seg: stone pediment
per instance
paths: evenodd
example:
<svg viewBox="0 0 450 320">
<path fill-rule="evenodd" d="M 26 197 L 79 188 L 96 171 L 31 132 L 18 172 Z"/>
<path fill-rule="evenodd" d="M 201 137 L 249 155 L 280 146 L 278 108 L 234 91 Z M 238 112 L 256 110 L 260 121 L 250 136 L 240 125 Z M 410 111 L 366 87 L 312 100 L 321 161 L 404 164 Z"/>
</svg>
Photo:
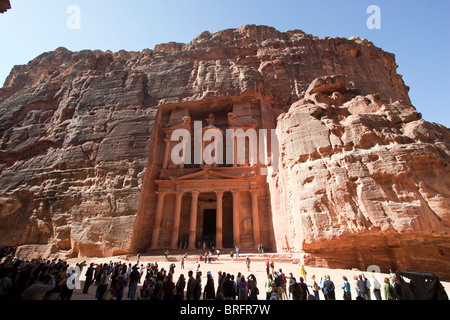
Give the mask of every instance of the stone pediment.
<svg viewBox="0 0 450 320">
<path fill-rule="evenodd" d="M 173 180 L 204 180 L 223 179 L 243 179 L 240 177 L 236 176 L 219 172 L 212 170 L 208 168 L 205 168 L 200 171 L 183 176 L 177 178 L 173 177 L 169 177 Z"/>
<path fill-rule="evenodd" d="M 251 129 L 256 129 L 258 124 L 256 120 L 254 119 L 250 122 L 245 122 L 238 120 L 236 114 L 232 113 L 228 113 L 227 118 L 228 116 L 228 123 L 230 128 L 239 128 L 248 129 L 253 128 Z"/>
<path fill-rule="evenodd" d="M 188 116 L 186 116 L 182 118 L 182 122 L 179 123 L 171 126 L 164 125 L 162 126 L 162 130 L 165 132 L 167 137 L 170 137 L 173 131 L 177 130 L 178 129 L 185 129 L 189 131 L 190 133 L 191 129 L 191 118 Z"/>
</svg>

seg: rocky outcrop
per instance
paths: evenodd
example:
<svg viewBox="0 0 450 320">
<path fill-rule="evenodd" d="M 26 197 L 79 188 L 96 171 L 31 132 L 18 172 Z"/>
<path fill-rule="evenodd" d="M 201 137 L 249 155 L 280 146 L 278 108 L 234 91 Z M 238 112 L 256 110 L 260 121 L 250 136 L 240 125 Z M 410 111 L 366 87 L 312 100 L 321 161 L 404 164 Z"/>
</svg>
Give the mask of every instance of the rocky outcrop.
<svg viewBox="0 0 450 320">
<path fill-rule="evenodd" d="M 51 253 L 64 252 L 69 254 L 102 255 L 116 254 L 127 251 L 129 236 L 132 232 L 141 183 L 141 176 L 146 164 L 147 145 L 151 135 L 152 123 L 157 110 L 147 105 L 146 78 L 143 73 L 128 71 L 118 65 L 116 70 L 105 71 L 113 62 L 117 65 L 131 58 L 133 54 L 124 53 L 112 54 L 88 51 L 76 53 L 60 48 L 54 52 L 41 55 L 27 66 L 15 67 L 2 90 L 1 138 L 1 224 L 7 227 L 8 232 L 3 234 L 0 242 L 51 245 Z"/>
<path fill-rule="evenodd" d="M 10 1 L 8 0 L 0 0 L 0 13 L 3 13 L 10 9 L 11 9 Z"/>
<path fill-rule="evenodd" d="M 449 253 L 445 246 L 448 226 L 448 128 L 425 122 L 410 104 L 407 88 L 398 74 L 394 55 L 383 51 L 366 39 L 318 38 L 298 30 L 283 33 L 269 27 L 251 25 L 214 33 L 204 32 L 188 44 L 168 43 L 138 52 L 70 51 L 64 48 L 42 54 L 26 65 L 14 67 L 0 92 L 0 223 L 5 231 L 0 236 L 0 242 L 23 245 L 22 252 L 42 252 L 48 254 L 103 256 L 129 252 L 136 218 L 136 212 L 143 184 L 144 171 L 152 155 L 149 145 L 160 105 L 191 102 L 206 106 L 222 97 L 252 96 L 261 101 L 265 128 L 279 128 L 282 166 L 277 175 L 270 178 L 273 222 L 277 250 L 303 250 L 309 254 L 306 258 L 317 264 L 334 263 L 337 251 L 370 246 L 387 262 L 406 257 L 405 242 L 414 251 L 421 245 L 435 247 L 438 253 L 423 253 L 420 259 L 432 256 L 435 261 L 443 261 Z M 369 260 L 362 252 L 358 262 Z M 347 262 L 355 263 L 354 254 Z"/>
<path fill-rule="evenodd" d="M 281 206 L 274 212 L 286 212 L 285 220 L 289 230 L 276 242 L 284 248 L 295 247 L 300 243 L 307 263 L 351 268 L 355 266 L 364 269 L 371 265 L 402 269 L 434 270 L 448 276 L 450 248 L 448 244 L 448 233 L 450 225 L 450 131 L 441 125 L 425 122 L 413 106 L 398 102 L 385 104 L 381 102 L 378 95 L 355 96 L 347 91 L 344 76 L 317 78 L 309 88 L 304 99 L 293 104 L 287 113 L 278 117 L 278 130 L 280 138 L 281 162 L 280 171 L 272 183 L 277 186 L 277 192 L 272 192 L 273 202 Z"/>
</svg>

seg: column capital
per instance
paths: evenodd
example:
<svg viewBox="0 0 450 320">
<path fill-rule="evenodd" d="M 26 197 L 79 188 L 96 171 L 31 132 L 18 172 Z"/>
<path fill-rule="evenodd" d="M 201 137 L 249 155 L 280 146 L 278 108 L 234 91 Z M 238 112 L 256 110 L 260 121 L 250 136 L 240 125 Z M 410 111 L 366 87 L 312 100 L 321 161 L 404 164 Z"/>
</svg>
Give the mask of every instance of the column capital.
<svg viewBox="0 0 450 320">
<path fill-rule="evenodd" d="M 241 194 L 239 193 L 243 190 L 237 189 L 233 189 L 235 190 L 230 190 L 231 194 L 232 192 L 233 197 L 238 196 Z"/>
<path fill-rule="evenodd" d="M 171 248 L 176 250 L 178 241 L 179 235 L 180 219 L 181 213 L 181 209 L 182 197 L 184 192 L 179 190 L 174 191 L 176 195 L 175 210 L 174 208 L 173 223 L 171 241 Z"/>
<path fill-rule="evenodd" d="M 221 196 L 222 197 L 224 193 L 224 191 L 220 190 L 216 191 L 215 192 L 217 197 Z"/>
<path fill-rule="evenodd" d="M 250 191 L 252 195 L 256 194 L 260 191 L 259 190 L 255 188 L 252 188 L 248 191 Z"/>
<path fill-rule="evenodd" d="M 193 190 L 195 191 L 191 191 L 192 195 L 191 204 L 191 214 L 190 218 L 189 235 L 189 248 L 191 249 L 195 249 L 196 236 L 196 232 L 197 228 L 196 227 L 197 223 L 198 197 L 200 193 L 200 191 Z"/>
<path fill-rule="evenodd" d="M 193 190 L 195 191 L 191 191 L 192 196 L 194 197 L 198 197 L 200 193 L 200 191 L 199 191 Z"/>
<path fill-rule="evenodd" d="M 156 191 L 155 193 L 158 197 L 163 196 L 164 196 L 169 192 L 165 191 Z"/>
</svg>

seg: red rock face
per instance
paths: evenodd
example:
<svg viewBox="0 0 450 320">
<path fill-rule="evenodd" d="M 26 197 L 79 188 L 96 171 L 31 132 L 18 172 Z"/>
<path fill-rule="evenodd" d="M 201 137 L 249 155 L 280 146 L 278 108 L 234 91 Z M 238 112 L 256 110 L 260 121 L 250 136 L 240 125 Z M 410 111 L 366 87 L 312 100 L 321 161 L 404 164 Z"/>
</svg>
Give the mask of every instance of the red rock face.
<svg viewBox="0 0 450 320">
<path fill-rule="evenodd" d="M 8 0 L 0 0 L 0 13 L 3 13 L 10 9 L 11 9 L 10 1 Z"/>
<path fill-rule="evenodd" d="M 204 32 L 188 44 L 168 43 L 138 52 L 69 51 L 63 48 L 43 54 L 26 65 L 14 67 L 0 92 L 0 223 L 5 231 L 0 236 L 0 242 L 24 245 L 21 252 L 36 251 L 72 255 L 103 256 L 129 252 L 139 237 L 139 225 L 152 223 L 140 220 L 136 215 L 142 191 L 150 186 L 144 182 L 145 171 L 155 163 L 150 145 L 159 105 L 190 103 L 205 107 L 224 98 L 249 97 L 260 102 L 262 111 L 260 128 L 276 128 L 280 134 L 281 166 L 277 174 L 269 178 L 274 250 L 304 251 L 307 262 L 321 265 L 362 267 L 372 264 L 417 268 L 438 272 L 448 270 L 449 181 L 449 133 L 446 127 L 425 122 L 410 104 L 407 87 L 396 71 L 395 57 L 364 39 L 318 38 L 297 30 L 282 33 L 270 27 L 246 26 L 215 33 Z"/>
<path fill-rule="evenodd" d="M 289 111 L 278 118 L 281 154 L 281 170 L 271 183 L 278 192 L 272 192 L 273 203 L 279 203 L 278 211 L 290 229 L 277 243 L 285 247 L 296 248 L 301 243 L 301 248 L 305 253 L 305 261 L 322 265 L 365 269 L 370 265 L 377 265 L 394 269 L 433 269 L 444 275 L 448 267 L 448 229 L 450 225 L 450 209 L 449 130 L 441 125 L 428 123 L 422 120 L 414 107 L 397 102 L 390 104 L 381 103 L 378 95 L 352 96 L 345 92 L 345 83 L 342 77 L 320 79 L 307 90 L 305 98 L 292 105 Z M 343 93 L 332 93 L 338 87 Z"/>
</svg>

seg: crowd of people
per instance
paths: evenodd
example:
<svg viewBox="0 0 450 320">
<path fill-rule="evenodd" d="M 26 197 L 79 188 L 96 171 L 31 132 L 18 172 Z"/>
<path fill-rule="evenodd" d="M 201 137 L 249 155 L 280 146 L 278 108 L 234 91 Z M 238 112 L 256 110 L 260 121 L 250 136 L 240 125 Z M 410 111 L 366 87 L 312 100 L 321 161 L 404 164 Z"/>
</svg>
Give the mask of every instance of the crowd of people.
<svg viewBox="0 0 450 320">
<path fill-rule="evenodd" d="M 73 293 L 73 287 L 69 284 L 74 281 L 74 277 L 67 262 L 61 259 L 43 260 L 45 259 L 34 259 L 30 261 L 9 256 L 0 264 L 0 300 L 70 300 Z M 84 264 L 80 264 L 81 269 Z"/>
<path fill-rule="evenodd" d="M 336 291 L 341 292 L 343 300 L 380 300 L 384 299 L 389 300 L 401 299 L 402 294 L 394 273 L 382 283 L 371 274 L 366 278 L 363 274 L 354 277 L 352 283 L 344 275 L 339 291 L 329 275 L 324 275 L 318 279 L 312 274 L 307 284 L 307 273 L 305 267 L 301 264 L 298 281 L 291 272 L 287 277 L 280 268 L 276 270 L 273 260 L 266 260 L 266 280 L 259 284 L 254 274 L 250 272 L 250 257 L 245 258 L 248 276 L 240 272 L 233 274 L 220 270 L 215 278 L 209 270 L 206 275 L 206 283 L 202 284 L 202 272 L 200 266 L 201 257 L 196 257 L 196 268 L 188 271 L 186 278 L 183 273 L 175 274 L 176 263 L 171 263 L 168 271 L 159 267 L 157 262 L 139 265 L 139 260 L 134 264 L 127 262 L 91 263 L 87 266 L 86 261 L 76 264 L 76 268 L 71 268 L 67 262 L 61 259 L 34 259 L 30 261 L 9 256 L 0 266 L 0 300 L 71 300 L 78 274 L 74 271 L 85 274 L 85 280 L 81 290 L 86 295 L 91 287 L 95 287 L 95 299 L 100 300 L 254 300 L 262 299 L 273 300 L 336 300 Z M 186 255 L 181 258 L 181 269 L 184 269 L 184 262 L 188 259 Z M 211 259 L 204 259 L 205 263 L 211 263 Z"/>
</svg>

